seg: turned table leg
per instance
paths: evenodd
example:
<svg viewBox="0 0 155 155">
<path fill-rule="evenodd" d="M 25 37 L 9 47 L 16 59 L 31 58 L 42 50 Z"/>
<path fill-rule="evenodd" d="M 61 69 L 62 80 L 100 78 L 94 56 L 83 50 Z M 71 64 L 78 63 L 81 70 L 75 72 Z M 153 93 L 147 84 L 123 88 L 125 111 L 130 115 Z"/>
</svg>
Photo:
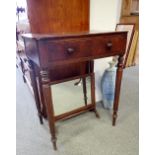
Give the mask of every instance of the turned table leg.
<svg viewBox="0 0 155 155">
<path fill-rule="evenodd" d="M 29 65 L 30 71 L 31 82 L 34 94 L 35 101 L 38 113 L 39 119 L 41 124 L 43 124 L 43 120 L 41 110 L 41 105 L 40 104 L 38 91 L 36 79 L 35 71 L 33 62 L 30 60 L 28 61 Z"/>
<path fill-rule="evenodd" d="M 85 77 L 83 78 L 82 78 L 83 92 L 84 96 L 85 106 L 87 106 L 87 92 L 86 81 L 86 77 Z"/>
<path fill-rule="evenodd" d="M 40 74 L 43 87 L 43 92 L 45 103 L 46 110 L 48 119 L 49 126 L 51 135 L 51 138 L 53 145 L 54 150 L 57 150 L 56 142 L 56 138 L 55 123 L 54 110 L 52 98 L 52 91 L 50 86 L 50 82 L 49 71 L 47 70 L 44 70 L 40 71 Z"/>
<path fill-rule="evenodd" d="M 117 117 L 117 113 L 119 104 L 119 100 L 120 92 L 121 84 L 123 69 L 123 59 L 124 61 L 123 56 L 119 56 L 118 60 L 117 71 L 116 75 L 115 90 L 114 104 L 113 109 L 113 118 L 112 125 L 115 126 Z"/>
<path fill-rule="evenodd" d="M 95 76 L 93 72 L 90 76 L 91 78 L 91 100 L 93 105 L 94 103 L 94 107 L 93 111 L 94 111 L 97 118 L 101 118 L 100 117 L 96 109 L 96 105 L 95 96 Z"/>
<path fill-rule="evenodd" d="M 39 74 L 38 79 L 38 84 L 40 96 L 40 101 L 42 106 L 41 111 L 43 118 L 47 119 L 47 114 L 45 104 L 43 92 L 43 88 L 41 78 Z"/>
</svg>

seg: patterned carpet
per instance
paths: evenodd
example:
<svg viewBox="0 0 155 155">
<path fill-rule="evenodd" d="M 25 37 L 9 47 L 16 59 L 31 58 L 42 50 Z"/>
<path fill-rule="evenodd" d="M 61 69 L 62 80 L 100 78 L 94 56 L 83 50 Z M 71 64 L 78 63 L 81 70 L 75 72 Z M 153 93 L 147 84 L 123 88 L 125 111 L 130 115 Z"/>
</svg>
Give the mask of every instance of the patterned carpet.
<svg viewBox="0 0 155 155">
<path fill-rule="evenodd" d="M 138 151 L 139 119 L 139 104 L 139 97 L 138 66 L 124 69 L 124 71 L 120 101 L 119 114 L 116 127 L 112 127 L 111 122 L 111 116 L 112 112 L 103 109 L 101 103 L 97 103 L 97 109 L 99 113 L 101 118 L 99 119 L 96 118 L 93 112 L 88 112 L 67 120 L 58 122 L 56 123 L 57 135 L 57 141 L 58 151 L 53 151 L 52 145 L 50 141 L 50 136 L 47 122 L 44 120 L 44 125 L 40 125 L 36 114 L 36 110 L 33 98 L 27 86 L 23 83 L 20 72 L 17 70 L 17 104 L 16 108 L 17 110 L 16 114 L 17 124 L 17 132 L 16 136 L 17 140 L 17 155 L 138 155 Z M 55 110 L 57 114 L 71 109 L 80 105 L 79 103 L 83 104 L 82 87 L 77 87 L 73 86 L 74 81 L 53 86 L 52 88 L 54 95 Z M 73 87 L 74 87 L 75 91 L 72 91 Z M 88 90 L 89 88 L 89 82 L 88 84 Z"/>
</svg>

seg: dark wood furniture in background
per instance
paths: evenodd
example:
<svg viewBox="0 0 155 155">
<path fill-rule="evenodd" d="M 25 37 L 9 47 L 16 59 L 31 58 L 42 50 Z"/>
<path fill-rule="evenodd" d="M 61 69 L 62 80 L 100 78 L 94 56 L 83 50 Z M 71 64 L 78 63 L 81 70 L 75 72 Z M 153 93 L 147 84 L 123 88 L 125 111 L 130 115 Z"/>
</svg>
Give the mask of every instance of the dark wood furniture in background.
<svg viewBox="0 0 155 155">
<path fill-rule="evenodd" d="M 30 24 L 31 32 L 34 33 L 41 33 L 39 34 L 46 33 L 62 33 L 66 32 L 71 33 L 84 31 L 88 31 L 89 29 L 89 4 L 89 0 L 45 0 L 41 1 L 33 0 L 27 0 L 28 14 Z"/>
<path fill-rule="evenodd" d="M 24 43 L 22 38 L 21 37 L 22 34 L 25 33 L 29 33 L 29 31 L 28 24 L 25 22 L 22 23 L 18 22 L 16 24 L 16 66 L 21 72 L 23 79 L 24 83 L 28 83 L 27 84 L 33 94 L 33 89 L 31 84 L 31 80 L 29 70 L 28 68 L 27 57 L 25 53 Z"/>
<path fill-rule="evenodd" d="M 96 110 L 95 99 L 95 83 L 93 65 L 92 60 L 112 56 L 119 56 L 118 61 L 118 65 L 116 82 L 115 95 L 113 117 L 113 126 L 116 122 L 119 99 L 120 90 L 122 74 L 123 66 L 123 58 L 125 51 L 126 46 L 127 32 L 120 32 L 98 33 L 87 33 L 80 33 L 52 35 L 28 34 L 23 35 L 25 47 L 25 51 L 28 58 L 29 65 L 34 92 L 36 102 L 39 114 L 40 122 L 43 124 L 41 107 L 41 103 L 44 103 L 46 109 L 53 145 L 55 150 L 57 149 L 56 144 L 55 122 L 61 119 L 67 118 L 89 110 L 93 110 L 98 118 L 99 116 Z M 67 113 L 56 116 L 54 115 L 54 111 L 52 99 L 52 93 L 50 87 L 53 84 L 59 83 L 70 80 L 81 78 L 85 79 L 89 75 L 91 79 L 91 104 L 85 103 L 85 106 L 79 108 Z M 61 66 L 65 66 L 66 71 L 69 69 L 67 68 L 71 66 L 75 63 L 78 63 L 77 70 L 73 70 L 65 75 L 65 71 L 56 73 L 55 68 L 61 68 Z M 44 101 L 39 102 L 39 92 L 44 99 Z M 79 70 L 79 65 L 80 63 L 82 65 L 82 69 Z M 87 64 L 87 67 L 83 67 L 82 63 Z M 52 69 L 55 72 L 51 72 Z"/>
<path fill-rule="evenodd" d="M 134 66 L 140 62 L 138 62 L 139 58 L 139 43 L 138 45 L 139 39 L 134 39 L 136 38 L 138 33 L 139 33 L 139 0 L 122 0 L 122 6 L 120 19 L 120 23 L 125 24 L 135 24 L 135 32 L 133 38 L 136 43 L 134 44 L 136 44 L 135 48 L 135 52 L 134 52 L 135 54 L 133 60 L 131 62 L 127 61 L 126 66 L 127 67 Z"/>
</svg>

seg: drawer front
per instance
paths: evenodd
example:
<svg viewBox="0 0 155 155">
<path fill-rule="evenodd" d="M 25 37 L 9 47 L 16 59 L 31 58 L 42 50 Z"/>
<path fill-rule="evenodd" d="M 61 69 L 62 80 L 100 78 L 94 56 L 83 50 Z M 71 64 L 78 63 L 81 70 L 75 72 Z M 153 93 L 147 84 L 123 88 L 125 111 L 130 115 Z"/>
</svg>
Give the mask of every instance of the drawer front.
<svg viewBox="0 0 155 155">
<path fill-rule="evenodd" d="M 84 38 L 64 39 L 52 41 L 50 41 L 46 44 L 47 46 L 47 50 L 48 60 L 49 62 L 62 61 L 67 61 L 69 62 L 70 60 L 75 61 L 84 59 L 86 60 L 92 59 L 116 55 L 123 54 L 124 54 L 125 50 L 126 41 L 126 37 L 124 35 L 116 34 L 117 35 L 98 36 L 88 37 Z"/>
</svg>

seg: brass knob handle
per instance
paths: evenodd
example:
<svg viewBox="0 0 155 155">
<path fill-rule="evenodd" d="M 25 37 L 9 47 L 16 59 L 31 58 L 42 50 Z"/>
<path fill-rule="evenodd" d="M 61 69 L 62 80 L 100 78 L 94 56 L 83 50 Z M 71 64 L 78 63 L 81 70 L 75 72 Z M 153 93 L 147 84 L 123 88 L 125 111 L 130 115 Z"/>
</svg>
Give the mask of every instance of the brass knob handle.
<svg viewBox="0 0 155 155">
<path fill-rule="evenodd" d="M 67 51 L 68 54 L 73 54 L 75 51 L 75 49 L 73 48 L 68 48 Z"/>
<path fill-rule="evenodd" d="M 111 49 L 113 45 L 112 42 L 108 42 L 106 45 L 107 48 L 110 49 Z"/>
</svg>

